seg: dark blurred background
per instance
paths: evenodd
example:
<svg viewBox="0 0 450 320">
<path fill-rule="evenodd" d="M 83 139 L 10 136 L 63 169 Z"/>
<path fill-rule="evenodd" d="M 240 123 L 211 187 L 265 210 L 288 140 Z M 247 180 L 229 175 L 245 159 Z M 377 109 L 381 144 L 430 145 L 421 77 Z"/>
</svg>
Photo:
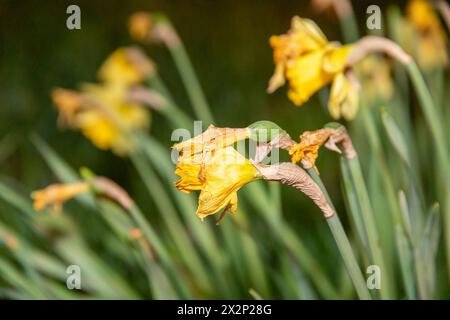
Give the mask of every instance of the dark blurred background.
<svg viewBox="0 0 450 320">
<path fill-rule="evenodd" d="M 331 119 L 319 103 L 319 94 L 298 109 L 287 99 L 285 87 L 272 95 L 266 94 L 266 86 L 274 68 L 268 40 L 271 35 L 283 33 L 289 28 L 291 17 L 295 15 L 312 18 L 320 25 L 329 39 L 341 40 L 339 25 L 333 14 L 314 15 L 309 8 L 309 1 L 227 1 L 187 0 L 167 1 L 159 0 L 137 1 L 11 1 L 0 0 L 0 100 L 1 174 L 12 178 L 24 194 L 56 181 L 29 140 L 30 133 L 38 133 L 67 161 L 75 168 L 87 166 L 97 173 L 111 178 L 126 188 L 146 208 L 153 208 L 145 197 L 142 185 L 128 160 L 97 149 L 78 132 L 59 129 L 56 124 L 57 113 L 50 100 L 50 90 L 55 87 L 76 88 L 81 82 L 96 82 L 96 71 L 104 59 L 117 47 L 134 44 L 127 31 L 127 18 L 137 10 L 163 11 L 169 16 L 185 44 L 219 126 L 244 127 L 255 121 L 265 119 L 274 121 L 296 138 L 302 131 L 320 128 Z M 316 223 L 321 217 L 306 198 L 298 195 L 294 190 L 283 187 L 283 211 L 291 223 L 298 224 L 300 229 L 323 228 L 324 224 Z M 144 48 L 158 66 L 159 71 L 182 107 L 192 112 L 178 75 L 166 49 L 156 45 Z M 340 209 L 338 161 L 334 154 L 322 150 L 318 165 L 322 175 Z M 151 133 L 170 148 L 170 130 L 165 120 L 153 112 Z M 75 3 L 81 7 L 81 30 L 67 30 L 66 25 L 66 7 Z M 353 1 L 355 12 L 361 27 L 365 26 L 366 9 L 369 4 L 387 5 L 382 1 Z"/>
</svg>

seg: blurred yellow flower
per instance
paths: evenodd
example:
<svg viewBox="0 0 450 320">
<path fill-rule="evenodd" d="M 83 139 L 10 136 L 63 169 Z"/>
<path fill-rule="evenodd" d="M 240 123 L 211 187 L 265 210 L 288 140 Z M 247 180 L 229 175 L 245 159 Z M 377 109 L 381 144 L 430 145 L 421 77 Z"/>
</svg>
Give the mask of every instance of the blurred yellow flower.
<svg viewBox="0 0 450 320">
<path fill-rule="evenodd" d="M 118 155 L 124 155 L 133 148 L 133 141 L 129 134 L 134 130 L 148 128 L 150 120 L 150 114 L 147 108 L 137 103 L 129 102 L 127 99 L 128 88 L 118 84 L 111 84 L 99 85 L 88 84 L 83 85 L 80 92 L 61 89 L 55 89 L 52 94 L 54 102 L 57 106 L 60 112 L 60 116 L 67 120 L 65 122 L 72 127 L 78 129 L 100 149 L 110 149 Z M 78 95 L 80 104 L 76 108 L 72 108 L 72 104 L 65 101 L 61 97 L 70 97 Z"/>
<path fill-rule="evenodd" d="M 150 114 L 147 108 L 139 104 L 128 102 L 125 97 L 126 93 L 126 88 L 114 85 L 86 85 L 82 88 L 90 97 L 90 103 L 86 102 L 86 108 L 77 114 L 75 126 L 100 149 L 112 149 L 117 155 L 123 155 L 130 151 L 134 146 L 130 133 L 134 130 L 148 128 L 150 120 Z"/>
<path fill-rule="evenodd" d="M 196 213 L 198 217 L 202 219 L 207 216 L 214 214 L 221 210 L 224 210 L 219 220 L 224 216 L 225 212 L 235 213 L 237 209 L 237 192 L 241 187 L 250 182 L 259 178 L 259 172 L 248 159 L 244 157 L 232 147 L 226 147 L 215 150 L 208 162 L 202 163 L 197 163 L 190 157 L 183 156 L 177 165 L 175 173 L 181 177 L 175 187 L 184 192 L 190 192 L 196 190 L 201 190 L 199 197 L 198 208 Z"/>
<path fill-rule="evenodd" d="M 100 68 L 98 73 L 99 79 L 105 82 L 110 83 L 126 85 L 132 85 L 141 82 L 155 72 L 155 68 L 153 63 L 141 50 L 136 47 L 124 47 L 116 50 L 109 56 Z"/>
<path fill-rule="evenodd" d="M 372 55 L 365 58 L 354 67 L 360 81 L 365 100 L 367 100 L 369 104 L 380 100 L 387 101 L 393 96 L 394 90 L 394 86 L 392 78 L 390 65 L 387 59 Z"/>
<path fill-rule="evenodd" d="M 44 210 L 47 206 L 52 205 L 54 213 L 58 213 L 61 211 L 62 205 L 64 202 L 69 200 L 80 194 L 87 192 L 90 190 L 89 184 L 85 182 L 76 182 L 78 183 L 64 184 L 53 184 L 43 189 L 37 190 L 32 192 L 31 196 L 34 201 L 33 206 L 36 211 L 40 211 Z"/>
<path fill-rule="evenodd" d="M 334 129 L 328 128 L 318 129 L 320 130 L 310 131 L 306 131 L 301 134 L 300 138 L 300 142 L 292 146 L 288 153 L 291 155 L 291 162 L 296 165 L 300 160 L 305 167 L 315 167 L 315 163 L 318 156 L 318 151 L 321 146 L 326 142 L 335 131 Z"/>
<path fill-rule="evenodd" d="M 140 11 L 135 13 L 130 17 L 128 25 L 131 37 L 139 41 L 151 40 L 152 36 L 152 26 L 153 28 L 152 15 L 148 12 Z"/>
<path fill-rule="evenodd" d="M 447 50 L 447 36 L 433 7 L 429 1 L 421 0 L 410 0 L 406 10 L 407 20 L 413 31 L 412 37 L 403 37 L 405 40 L 405 46 L 417 59 L 420 66 L 425 69 L 430 69 L 447 65 L 448 61 Z"/>
<path fill-rule="evenodd" d="M 274 50 L 275 73 L 270 80 L 268 90 L 269 94 L 273 92 L 285 83 L 286 78 L 289 82 L 288 98 L 297 106 L 302 105 L 314 94 L 323 87 L 335 81 L 333 85 L 334 93 L 329 102 L 329 107 L 333 118 L 337 119 L 342 115 L 351 120 L 357 109 L 357 87 L 344 78 L 347 57 L 352 49 L 352 45 L 341 46 L 337 43 L 329 42 L 315 23 L 310 20 L 294 17 L 292 21 L 291 29 L 284 35 L 270 37 L 270 43 Z"/>
<path fill-rule="evenodd" d="M 100 149 L 110 149 L 118 155 L 124 155 L 134 147 L 134 142 L 130 134 L 134 130 L 148 128 L 150 120 L 149 110 L 141 103 L 135 102 L 143 98 L 136 94 L 136 89 L 141 88 L 135 86 L 149 76 L 154 70 L 153 64 L 139 49 L 132 47 L 124 47 L 116 50 L 109 56 L 99 70 L 99 78 L 104 82 L 100 85 L 84 84 L 80 91 L 75 91 L 58 88 L 52 92 L 52 98 L 59 111 L 59 122 L 78 129 Z M 141 93 L 146 89 L 140 89 Z"/>
</svg>

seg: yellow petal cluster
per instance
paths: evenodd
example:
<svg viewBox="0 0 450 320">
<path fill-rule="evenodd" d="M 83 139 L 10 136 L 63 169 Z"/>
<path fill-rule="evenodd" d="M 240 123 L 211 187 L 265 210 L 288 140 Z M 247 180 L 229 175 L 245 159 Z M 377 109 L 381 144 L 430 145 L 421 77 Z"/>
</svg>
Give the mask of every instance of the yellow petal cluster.
<svg viewBox="0 0 450 320">
<path fill-rule="evenodd" d="M 311 131 L 306 131 L 301 134 L 300 138 L 300 142 L 292 146 L 288 153 L 291 155 L 291 160 L 294 165 L 300 161 L 302 161 L 306 165 L 313 167 L 315 167 L 315 162 L 318 157 L 318 153 L 319 149 L 329 138 L 336 130 L 329 128 L 324 128 L 319 130 Z"/>
<path fill-rule="evenodd" d="M 200 190 L 199 201 L 199 205 L 197 211 L 197 216 L 202 218 L 222 210 L 226 212 L 234 213 L 237 208 L 237 189 L 255 178 L 257 171 L 255 167 L 245 158 L 236 151 L 231 145 L 238 141 L 240 141 L 250 138 L 251 132 L 249 128 L 221 128 L 210 125 L 203 133 L 198 135 L 191 139 L 176 144 L 172 147 L 180 152 L 179 161 L 174 172 L 181 178 L 176 182 L 176 186 L 180 191 L 188 193 L 194 191 Z"/>
<path fill-rule="evenodd" d="M 64 184 L 53 184 L 43 189 L 34 191 L 31 194 L 31 196 L 34 201 L 33 206 L 36 211 L 44 210 L 47 206 L 52 205 L 53 207 L 53 212 L 58 213 L 60 212 L 63 203 L 73 198 L 78 195 L 89 191 L 90 187 L 88 183 L 84 182 L 76 182 L 78 183 Z"/>
<path fill-rule="evenodd" d="M 270 80 L 268 89 L 270 93 L 284 85 L 286 78 L 289 82 L 288 98 L 297 106 L 301 105 L 319 90 L 337 79 L 339 82 L 334 87 L 343 91 L 332 96 L 330 102 L 330 110 L 334 111 L 331 115 L 336 119 L 342 116 L 354 115 L 358 100 L 354 98 L 357 93 L 357 87 L 352 84 L 348 86 L 342 86 L 342 77 L 345 77 L 346 59 L 354 46 L 350 45 L 342 46 L 333 42 L 329 42 L 314 22 L 310 20 L 294 17 L 292 21 L 291 28 L 288 33 L 280 36 L 273 36 L 269 39 L 274 52 L 275 72 Z M 354 103 L 350 107 L 349 103 Z"/>
<path fill-rule="evenodd" d="M 431 69 L 447 65 L 448 59 L 446 47 L 447 43 L 447 36 L 440 22 L 439 18 L 430 2 L 425 0 L 410 0 L 407 6 L 406 13 L 407 22 L 413 30 L 412 37 L 403 37 L 406 47 L 417 59 L 420 66 L 425 69 Z"/>
<path fill-rule="evenodd" d="M 115 50 L 103 63 L 98 72 L 99 79 L 106 83 L 112 83 L 126 86 L 129 85 L 133 85 L 141 82 L 151 75 L 156 70 L 153 64 L 138 48 L 132 47 L 124 47 Z"/>
<path fill-rule="evenodd" d="M 200 191 L 198 203 L 197 216 L 202 219 L 207 216 L 214 214 L 222 210 L 225 212 L 235 213 L 237 209 L 237 191 L 246 184 L 258 178 L 259 172 L 248 159 L 244 157 L 232 147 L 227 147 L 219 148 L 212 151 L 210 156 L 207 161 L 198 161 L 194 159 L 194 155 L 185 155 L 181 156 L 174 172 L 181 178 L 176 183 L 176 187 L 181 191 L 187 193 L 198 190 Z"/>
</svg>

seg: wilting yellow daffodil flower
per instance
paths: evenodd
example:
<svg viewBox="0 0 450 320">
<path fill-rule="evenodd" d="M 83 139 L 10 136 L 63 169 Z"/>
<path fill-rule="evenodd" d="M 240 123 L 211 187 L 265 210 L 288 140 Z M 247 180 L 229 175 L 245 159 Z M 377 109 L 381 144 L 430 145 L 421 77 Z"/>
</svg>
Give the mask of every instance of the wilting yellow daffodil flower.
<svg viewBox="0 0 450 320">
<path fill-rule="evenodd" d="M 259 178 L 259 172 L 248 159 L 244 157 L 232 147 L 226 147 L 215 150 L 211 158 L 205 163 L 196 163 L 192 157 L 182 156 L 176 168 L 176 174 L 180 176 L 180 180 L 176 183 L 176 187 L 183 192 L 190 192 L 196 190 L 201 190 L 199 197 L 198 208 L 196 213 L 198 217 L 202 219 L 207 216 L 214 214 L 224 209 L 224 212 L 235 213 L 237 209 L 237 191 L 246 184 L 254 180 Z"/>
<path fill-rule="evenodd" d="M 105 82 L 126 85 L 132 85 L 141 82 L 151 75 L 156 70 L 153 64 L 140 49 L 133 47 L 124 47 L 116 50 L 109 56 L 100 68 L 98 74 L 99 78 Z"/>
<path fill-rule="evenodd" d="M 407 21 L 412 28 L 414 33 L 412 37 L 406 39 L 405 45 L 417 58 L 419 65 L 425 69 L 430 69 L 447 65 L 448 61 L 448 58 L 446 49 L 447 37 L 437 14 L 429 1 L 421 0 L 412 0 L 408 3 L 407 10 Z"/>
<path fill-rule="evenodd" d="M 326 46 L 327 42 L 326 38 L 318 27 L 313 21 L 295 16 L 292 18 L 291 27 L 287 34 L 276 36 L 272 36 L 269 41 L 270 44 L 274 50 L 273 56 L 276 67 L 274 74 L 270 80 L 268 90 L 271 93 L 284 85 L 287 69 L 295 63 L 297 59 L 303 55 L 313 51 L 318 50 Z"/>
<path fill-rule="evenodd" d="M 44 209 L 49 205 L 53 205 L 53 212 L 58 214 L 61 210 L 62 204 L 78 195 L 89 191 L 90 187 L 88 183 L 84 182 L 76 182 L 78 183 L 64 184 L 53 184 L 43 189 L 34 191 L 30 194 L 34 202 L 33 206 L 36 211 L 40 211 Z"/>
<path fill-rule="evenodd" d="M 191 139 L 173 145 L 173 148 L 178 150 L 184 155 L 190 155 L 202 152 L 203 153 L 211 152 L 217 149 L 226 147 L 236 142 L 249 139 L 251 135 L 251 128 L 221 128 L 210 125 L 202 134 L 198 135 Z"/>
<path fill-rule="evenodd" d="M 334 92 L 330 99 L 329 106 L 333 118 L 337 119 L 342 115 L 351 120 L 357 108 L 357 88 L 345 76 L 346 60 L 353 47 L 352 45 L 341 46 L 337 43 L 329 42 L 314 22 L 297 17 L 293 17 L 291 28 L 285 35 L 271 37 L 270 43 L 274 50 L 274 60 L 276 67 L 275 72 L 269 83 L 268 92 L 271 93 L 284 84 L 286 78 L 289 82 L 288 98 L 296 105 L 300 105 L 308 101 L 310 97 L 323 87 L 333 82 Z"/>
<path fill-rule="evenodd" d="M 334 129 L 328 128 L 324 128 L 319 130 L 311 131 L 306 131 L 301 134 L 300 138 L 300 142 L 292 146 L 288 153 L 291 155 L 291 160 L 293 164 L 295 164 L 301 161 L 305 167 L 315 167 L 315 163 L 318 156 L 318 151 L 321 146 L 326 142 L 335 131 Z"/>
</svg>

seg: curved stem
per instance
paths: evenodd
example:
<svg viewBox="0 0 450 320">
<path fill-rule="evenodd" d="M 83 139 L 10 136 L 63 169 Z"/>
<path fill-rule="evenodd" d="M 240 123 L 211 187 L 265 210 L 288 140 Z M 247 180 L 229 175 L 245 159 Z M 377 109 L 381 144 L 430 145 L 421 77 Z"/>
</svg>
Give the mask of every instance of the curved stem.
<svg viewBox="0 0 450 320">
<path fill-rule="evenodd" d="M 358 295 L 361 300 L 370 300 L 371 296 L 367 288 L 366 283 L 356 259 L 349 241 L 342 226 L 342 224 L 337 214 L 335 214 L 326 219 L 335 240 L 353 284 Z M 322 181 L 313 168 L 307 170 L 312 179 L 313 179 L 322 191 L 330 206 L 334 209 L 334 206 L 328 193 Z"/>
</svg>

